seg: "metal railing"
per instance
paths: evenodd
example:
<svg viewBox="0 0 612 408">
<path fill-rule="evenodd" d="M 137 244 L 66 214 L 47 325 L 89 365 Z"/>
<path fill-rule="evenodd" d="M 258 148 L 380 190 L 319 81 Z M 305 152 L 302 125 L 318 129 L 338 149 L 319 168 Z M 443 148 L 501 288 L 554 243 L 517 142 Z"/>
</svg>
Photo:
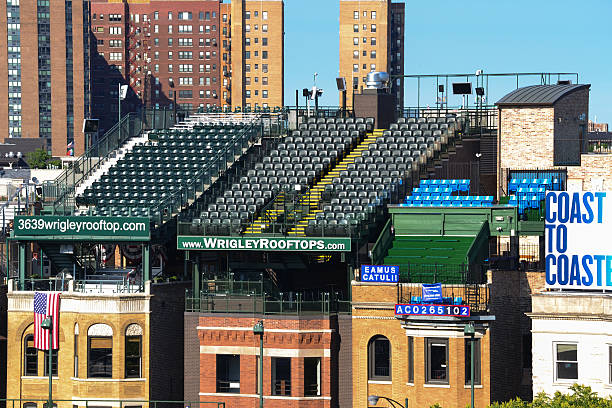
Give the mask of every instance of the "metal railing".
<svg viewBox="0 0 612 408">
<path fill-rule="evenodd" d="M 589 139 L 586 143 L 586 150 L 582 153 L 593 154 L 612 154 L 612 139 Z"/>
<path fill-rule="evenodd" d="M 538 244 L 528 244 L 522 243 L 516 244 L 508 241 L 506 242 L 497 242 L 489 257 L 489 268 L 500 270 L 514 270 L 519 269 L 527 271 L 545 271 L 544 247 Z"/>
<path fill-rule="evenodd" d="M 486 313 L 489 309 L 489 286 L 486 284 L 442 284 L 442 297 L 443 301 L 440 303 L 454 304 L 458 297 L 463 305 L 469 305 L 473 313 L 481 312 Z M 414 298 L 422 298 L 422 284 L 418 283 L 400 283 L 398 286 L 398 303 L 408 304 L 413 303 Z"/>
<path fill-rule="evenodd" d="M 221 294 L 201 292 L 199 297 L 194 297 L 192 292 L 187 292 L 185 312 L 220 313 L 243 313 L 267 315 L 278 315 L 311 316 L 322 315 L 326 316 L 351 312 L 351 301 L 341 300 L 333 293 L 321 293 L 319 299 L 305 300 L 302 293 L 282 293 L 278 296 L 271 296 L 267 294 Z"/>
<path fill-rule="evenodd" d="M 181 401 L 159 400 L 139 400 L 131 399 L 127 400 L 115 399 L 109 399 L 105 396 L 101 396 L 99 401 L 94 398 L 88 399 L 53 399 L 53 408 L 71 408 L 75 407 L 82 408 L 105 406 L 113 406 L 121 408 L 125 407 L 154 408 L 207 408 L 212 407 L 221 408 L 225 408 L 225 402 L 201 401 Z M 48 399 L 29 399 L 0 399 L 0 408 L 21 408 L 30 403 L 40 407 L 47 405 Z"/>
<path fill-rule="evenodd" d="M 13 279 L 15 291 L 71 291 L 83 293 L 141 293 L 145 290 L 142 281 L 132 281 L 129 279 L 85 279 L 77 280 L 60 277 L 52 277 L 50 278 L 26 278 L 23 282 L 17 279 Z"/>
<path fill-rule="evenodd" d="M 54 212 L 60 210 L 65 213 L 75 206 L 74 199 L 76 187 L 84 181 L 110 157 L 112 153 L 126 142 L 130 138 L 139 135 L 143 128 L 141 115 L 134 113 L 130 113 L 125 116 L 109 130 L 94 144 L 87 149 L 84 154 L 77 159 L 52 182 L 47 182 L 43 184 L 43 192 L 44 202 L 53 205 Z"/>
</svg>

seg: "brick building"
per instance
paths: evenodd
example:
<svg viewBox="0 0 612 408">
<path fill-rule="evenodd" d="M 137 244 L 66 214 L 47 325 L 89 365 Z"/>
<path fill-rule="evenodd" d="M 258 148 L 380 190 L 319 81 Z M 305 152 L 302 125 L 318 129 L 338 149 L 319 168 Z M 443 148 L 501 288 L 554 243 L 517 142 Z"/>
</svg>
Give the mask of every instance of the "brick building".
<svg viewBox="0 0 612 408">
<path fill-rule="evenodd" d="M 116 121 L 118 110 L 118 83 L 129 83 L 131 92 L 128 99 L 122 107 L 122 112 L 133 111 L 141 107 L 154 108 L 171 107 L 175 100 L 178 107 L 189 110 L 210 107 L 262 107 L 283 105 L 284 62 L 284 3 L 280 0 L 255 1 L 237 0 L 227 3 L 216 0 L 131 1 L 122 3 L 100 0 L 91 2 L 91 20 L 95 50 L 93 62 L 93 84 L 96 116 L 102 119 L 106 128 Z"/>
<path fill-rule="evenodd" d="M 151 285 L 147 282 L 143 291 L 132 293 L 113 293 L 113 284 L 107 286 L 108 291 L 86 290 L 69 281 L 60 296 L 59 357 L 54 353 L 53 372 L 53 396 L 58 401 L 58 407 L 71 407 L 91 405 L 93 401 L 98 401 L 97 405 L 119 406 L 119 400 L 182 400 L 182 307 L 184 303 L 184 284 Z M 29 401 L 46 400 L 48 391 L 48 365 L 45 352 L 33 348 L 33 291 L 19 290 L 17 281 L 9 281 L 7 347 L 7 397 Z M 41 402 L 31 402 L 29 406 L 42 406 Z M 104 403 L 104 399 L 117 402 Z"/>
<path fill-rule="evenodd" d="M 337 316 L 316 315 L 299 317 L 281 314 L 273 317 L 262 316 L 265 329 L 263 359 L 263 393 L 266 407 L 338 407 L 340 397 L 347 399 L 347 395 L 338 391 L 338 381 L 344 371 L 339 369 L 338 358 L 340 339 Z M 189 398 L 196 390 L 201 400 L 224 401 L 228 406 L 255 407 L 259 405 L 258 380 L 260 375 L 258 366 L 260 339 L 253 332 L 253 326 L 261 319 L 257 315 L 231 314 L 188 314 L 186 318 L 185 335 L 185 398 Z M 197 322 L 197 328 L 192 325 Z"/>
<path fill-rule="evenodd" d="M 597 123 L 594 121 L 589 120 L 588 123 L 588 131 L 590 132 L 603 133 L 607 133 L 608 131 L 608 124 L 606 123 Z"/>
<path fill-rule="evenodd" d="M 82 129 L 83 119 L 89 117 L 91 104 L 89 84 L 89 2 L 74 2 L 70 0 L 44 0 L 36 2 L 20 2 L 15 0 L 0 4 L 0 35 L 7 40 L 0 43 L 0 53 L 3 57 L 0 62 L 0 141 L 10 138 L 40 138 L 44 140 L 47 148 L 54 156 L 66 156 L 69 142 L 74 142 L 75 155 L 83 154 L 84 140 Z"/>
<path fill-rule="evenodd" d="M 340 35 L 339 76 L 346 78 L 347 90 L 347 107 L 352 107 L 353 94 L 358 93 L 365 87 L 366 75 L 372 71 L 381 71 L 388 72 L 391 76 L 404 74 L 404 36 L 405 4 L 401 2 L 393 3 L 389 0 L 369 0 L 365 1 L 341 0 L 340 4 L 339 31 Z M 391 78 L 391 92 L 396 95 L 398 107 L 403 107 L 404 82 L 403 78 Z"/>
<path fill-rule="evenodd" d="M 497 102 L 499 113 L 498 140 L 498 193 L 505 192 L 505 175 L 508 169 L 519 170 L 534 170 L 538 169 L 563 170 L 567 172 L 567 189 L 587 190 L 592 189 L 612 189 L 609 169 L 610 155 L 605 152 L 600 152 L 588 143 L 587 134 L 587 125 L 589 110 L 589 93 L 590 85 L 539 85 L 520 88 L 510 93 Z"/>
</svg>

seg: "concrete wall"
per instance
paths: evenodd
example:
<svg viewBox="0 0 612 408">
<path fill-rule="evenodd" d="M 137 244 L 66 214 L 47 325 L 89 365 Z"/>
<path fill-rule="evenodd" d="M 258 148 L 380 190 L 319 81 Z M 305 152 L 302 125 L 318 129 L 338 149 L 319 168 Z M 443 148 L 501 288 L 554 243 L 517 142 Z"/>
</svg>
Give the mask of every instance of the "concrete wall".
<svg viewBox="0 0 612 408">
<path fill-rule="evenodd" d="M 608 294 L 585 293 L 575 294 L 569 293 L 549 292 L 533 296 L 533 310 L 530 315 L 533 320 L 533 390 L 534 394 L 541 392 L 552 394 L 557 391 L 568 392 L 570 387 L 574 382 L 589 386 L 601 396 L 612 396 L 612 388 L 610 373 L 609 348 L 612 344 L 612 296 Z M 556 380 L 554 357 L 556 342 L 576 343 L 578 352 L 578 380 Z"/>
</svg>

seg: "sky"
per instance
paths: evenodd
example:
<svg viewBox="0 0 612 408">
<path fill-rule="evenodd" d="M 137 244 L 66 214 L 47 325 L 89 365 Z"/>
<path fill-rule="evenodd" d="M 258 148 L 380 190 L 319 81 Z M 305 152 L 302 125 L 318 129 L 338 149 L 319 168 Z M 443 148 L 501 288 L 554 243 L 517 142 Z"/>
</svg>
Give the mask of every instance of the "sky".
<svg viewBox="0 0 612 408">
<path fill-rule="evenodd" d="M 612 12 L 612 0 L 406 0 L 405 74 L 429 74 L 474 73 L 478 68 L 487 73 L 540 72 L 575 72 L 579 74 L 579 82 L 591 84 L 589 119 L 612 124 Z M 285 105 L 295 105 L 295 90 L 313 86 L 313 73 L 318 72 L 317 86 L 325 90 L 320 105 L 339 105 L 335 81 L 338 74 L 339 22 L 339 0 L 285 0 Z M 516 79 L 489 79 L 489 103 L 494 103 L 504 95 L 516 88 Z M 416 106 L 417 80 L 410 80 L 405 83 L 405 106 Z M 436 105 L 433 95 L 435 83 L 421 83 L 421 105 Z M 519 86 L 539 84 L 540 77 L 521 78 Z M 449 104 L 459 103 L 449 98 Z M 300 96 L 300 104 L 305 100 Z"/>
</svg>

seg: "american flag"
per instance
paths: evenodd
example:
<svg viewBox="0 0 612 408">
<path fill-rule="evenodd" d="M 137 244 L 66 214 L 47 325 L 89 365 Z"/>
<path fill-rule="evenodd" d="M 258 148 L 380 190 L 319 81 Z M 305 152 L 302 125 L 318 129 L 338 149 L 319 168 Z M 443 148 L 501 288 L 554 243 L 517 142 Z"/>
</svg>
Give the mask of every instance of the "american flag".
<svg viewBox="0 0 612 408">
<path fill-rule="evenodd" d="M 60 292 L 35 292 L 34 297 L 34 347 L 40 350 L 49 350 L 48 331 L 42 328 L 41 325 L 43 321 L 46 317 L 51 317 L 53 326 L 52 335 L 52 349 L 58 349 L 59 347 L 58 325 L 59 319 L 59 308 Z"/>
</svg>

